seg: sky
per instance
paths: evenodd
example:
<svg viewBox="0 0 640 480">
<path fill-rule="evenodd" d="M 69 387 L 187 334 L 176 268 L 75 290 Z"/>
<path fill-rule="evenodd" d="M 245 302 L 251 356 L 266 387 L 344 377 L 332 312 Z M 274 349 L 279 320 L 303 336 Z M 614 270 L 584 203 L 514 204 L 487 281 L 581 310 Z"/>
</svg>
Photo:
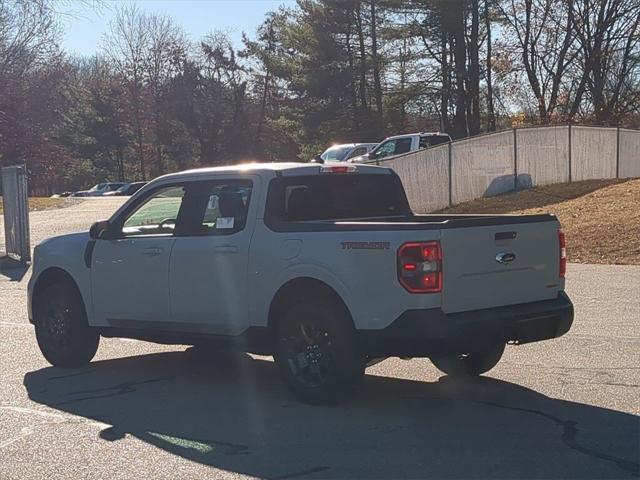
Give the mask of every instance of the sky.
<svg viewBox="0 0 640 480">
<path fill-rule="evenodd" d="M 61 4 L 60 12 L 64 30 L 61 46 L 71 55 L 91 55 L 99 51 L 102 37 L 109 30 L 109 22 L 114 19 L 118 7 L 134 3 L 141 11 L 168 15 L 181 27 L 191 40 L 196 40 L 214 30 L 226 31 L 236 46 L 241 47 L 241 37 L 243 31 L 253 38 L 257 27 L 264 19 L 266 12 L 277 10 L 280 5 L 294 5 L 294 0 L 143 0 L 121 1 L 107 0 L 97 9 L 88 8 L 72 1 Z"/>
</svg>

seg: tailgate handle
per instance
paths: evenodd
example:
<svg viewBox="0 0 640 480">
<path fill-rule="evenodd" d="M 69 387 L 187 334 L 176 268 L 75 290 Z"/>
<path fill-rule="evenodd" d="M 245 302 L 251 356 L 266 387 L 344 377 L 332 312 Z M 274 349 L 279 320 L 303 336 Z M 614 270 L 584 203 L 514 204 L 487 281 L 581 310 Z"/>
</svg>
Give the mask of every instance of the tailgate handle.
<svg viewBox="0 0 640 480">
<path fill-rule="evenodd" d="M 497 232 L 495 235 L 495 240 L 511 240 L 516 238 L 517 234 L 515 231 L 511 231 L 507 232 Z"/>
</svg>

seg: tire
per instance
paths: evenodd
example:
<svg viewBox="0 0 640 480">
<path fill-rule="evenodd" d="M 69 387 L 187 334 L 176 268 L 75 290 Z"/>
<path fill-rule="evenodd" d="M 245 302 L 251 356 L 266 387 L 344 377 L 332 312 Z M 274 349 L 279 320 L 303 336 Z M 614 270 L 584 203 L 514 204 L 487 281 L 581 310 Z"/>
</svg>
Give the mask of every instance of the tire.
<svg viewBox="0 0 640 480">
<path fill-rule="evenodd" d="M 284 381 L 297 398 L 306 403 L 317 404 L 333 403 L 348 395 L 364 376 L 365 359 L 358 349 L 351 320 L 346 312 L 330 299 L 326 300 L 312 299 L 304 300 L 300 299 L 286 308 L 276 320 L 274 358 Z"/>
<path fill-rule="evenodd" d="M 35 331 L 38 344 L 41 351 L 46 360 L 54 366 L 68 368 L 75 368 L 85 365 L 91 361 L 97 350 L 99 342 L 99 334 L 89 327 L 83 302 L 79 293 L 75 287 L 66 282 L 51 284 L 37 295 L 34 310 Z"/>
<path fill-rule="evenodd" d="M 499 343 L 478 352 L 466 354 L 431 358 L 432 363 L 442 372 L 452 377 L 477 376 L 487 372 L 497 365 L 503 354 L 505 347 L 505 343 Z"/>
</svg>

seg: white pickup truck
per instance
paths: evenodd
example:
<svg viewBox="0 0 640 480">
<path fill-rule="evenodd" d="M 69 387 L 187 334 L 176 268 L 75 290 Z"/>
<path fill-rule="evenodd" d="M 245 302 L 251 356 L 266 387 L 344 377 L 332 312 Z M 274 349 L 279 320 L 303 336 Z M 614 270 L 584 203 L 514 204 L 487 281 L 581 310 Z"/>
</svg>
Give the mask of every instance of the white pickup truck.
<svg viewBox="0 0 640 480">
<path fill-rule="evenodd" d="M 389 168 L 364 165 L 327 165 L 274 163 L 200 169 L 162 176 L 143 187 L 108 220 L 95 223 L 89 231 L 47 239 L 35 248 L 33 271 L 28 290 L 30 315 L 41 351 L 49 362 L 60 367 L 78 367 L 92 360 L 101 337 L 125 337 L 170 344 L 190 344 L 206 350 L 228 343 L 252 353 L 273 355 L 286 383 L 301 400 L 314 403 L 337 400 L 362 376 L 366 365 L 386 357 L 430 357 L 437 368 L 450 375 L 479 375 L 497 365 L 507 343 L 525 343 L 554 338 L 568 332 L 573 320 L 573 306 L 564 291 L 566 263 L 564 237 L 553 215 L 513 216 L 491 215 L 416 215 L 411 212 L 399 177 Z"/>
<path fill-rule="evenodd" d="M 421 133 L 403 134 L 386 138 L 367 153 L 359 156 L 351 156 L 347 161 L 351 163 L 367 163 L 373 161 L 377 162 L 383 159 L 388 160 L 394 157 L 427 148 L 451 142 L 451 138 L 448 134 L 439 132 L 423 132 Z"/>
</svg>

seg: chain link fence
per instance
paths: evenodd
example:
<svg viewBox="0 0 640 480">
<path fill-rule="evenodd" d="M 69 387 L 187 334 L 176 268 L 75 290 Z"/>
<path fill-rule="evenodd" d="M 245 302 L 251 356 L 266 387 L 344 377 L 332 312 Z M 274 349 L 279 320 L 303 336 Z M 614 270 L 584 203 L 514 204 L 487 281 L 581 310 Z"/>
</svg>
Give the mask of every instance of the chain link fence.
<svg viewBox="0 0 640 480">
<path fill-rule="evenodd" d="M 640 177 L 640 131 L 618 128 L 575 126 L 556 126 L 515 129 L 468 138 L 386 160 L 381 160 L 375 163 L 393 168 L 401 178 L 414 211 L 423 213 L 435 211 L 452 205 L 485 196 L 490 196 L 539 185 L 594 179 L 606 179 Z"/>
</svg>

